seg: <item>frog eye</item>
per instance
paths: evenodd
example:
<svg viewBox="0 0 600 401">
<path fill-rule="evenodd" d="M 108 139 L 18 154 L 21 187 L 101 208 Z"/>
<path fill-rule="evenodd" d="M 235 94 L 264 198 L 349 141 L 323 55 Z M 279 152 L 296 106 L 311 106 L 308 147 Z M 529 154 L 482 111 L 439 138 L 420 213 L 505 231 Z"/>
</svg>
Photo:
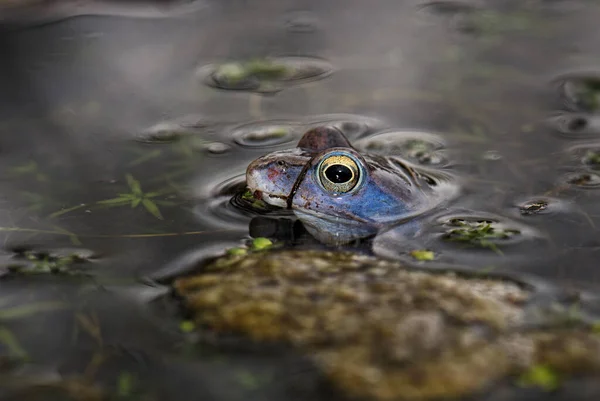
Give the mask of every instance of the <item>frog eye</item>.
<svg viewBox="0 0 600 401">
<path fill-rule="evenodd" d="M 360 175 L 360 170 L 356 161 L 349 156 L 336 154 L 324 158 L 319 165 L 318 170 L 318 174 L 321 185 L 327 190 L 334 193 L 346 193 L 350 191 L 356 186 L 359 181 Z"/>
</svg>

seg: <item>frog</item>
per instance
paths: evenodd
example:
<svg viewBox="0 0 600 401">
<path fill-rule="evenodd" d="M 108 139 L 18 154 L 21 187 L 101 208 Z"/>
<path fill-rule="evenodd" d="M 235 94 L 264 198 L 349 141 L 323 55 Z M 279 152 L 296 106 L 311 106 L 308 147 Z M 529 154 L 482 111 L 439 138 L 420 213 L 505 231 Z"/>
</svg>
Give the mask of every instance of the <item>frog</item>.
<svg viewBox="0 0 600 401">
<path fill-rule="evenodd" d="M 248 166 L 246 172 L 246 186 L 255 198 L 263 201 L 268 205 L 291 210 L 313 237 L 326 244 L 342 244 L 376 235 L 379 231 L 392 225 L 402 225 L 408 233 L 418 232 L 417 217 L 437 208 L 456 197 L 459 191 L 455 176 L 446 171 L 417 165 L 398 156 L 384 156 L 361 152 L 353 146 L 337 126 L 318 126 L 310 129 L 302 136 L 295 148 L 275 151 L 255 159 Z"/>
</svg>

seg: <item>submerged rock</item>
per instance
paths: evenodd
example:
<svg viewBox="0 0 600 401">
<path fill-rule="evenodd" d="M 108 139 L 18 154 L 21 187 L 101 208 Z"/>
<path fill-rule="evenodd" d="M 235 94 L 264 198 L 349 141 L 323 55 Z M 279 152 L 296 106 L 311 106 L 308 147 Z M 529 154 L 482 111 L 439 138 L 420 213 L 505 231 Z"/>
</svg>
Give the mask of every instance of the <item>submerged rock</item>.
<svg viewBox="0 0 600 401">
<path fill-rule="evenodd" d="M 532 289 L 512 281 L 480 277 L 468 277 L 449 272 L 435 273 L 406 269 L 398 263 L 348 252 L 293 250 L 230 255 L 217 259 L 205 266 L 201 274 L 180 278 L 174 282 L 175 291 L 193 314 L 197 324 L 222 334 L 231 333 L 243 334 L 254 341 L 288 343 L 310 356 L 334 385 L 350 396 L 378 400 L 425 400 L 465 396 L 483 391 L 502 379 L 522 377 L 521 385 L 534 384 L 540 365 L 557 377 L 600 372 L 600 338 L 583 325 L 564 327 L 544 322 L 535 327 L 526 324 L 525 306 L 533 294 Z"/>
</svg>

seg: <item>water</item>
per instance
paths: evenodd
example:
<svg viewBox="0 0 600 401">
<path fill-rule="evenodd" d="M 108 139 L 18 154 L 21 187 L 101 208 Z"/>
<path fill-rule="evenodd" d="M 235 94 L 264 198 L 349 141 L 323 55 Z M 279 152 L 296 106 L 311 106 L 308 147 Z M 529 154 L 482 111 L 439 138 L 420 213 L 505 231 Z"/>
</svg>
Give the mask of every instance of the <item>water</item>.
<svg viewBox="0 0 600 401">
<path fill-rule="evenodd" d="M 522 228 L 524 239 L 491 256 L 451 247 L 440 263 L 534 275 L 566 288 L 596 289 L 600 283 L 596 264 L 600 244 L 596 237 L 600 214 L 597 168 L 589 151 L 598 148 L 597 111 L 593 99 L 578 100 L 578 84 L 596 78 L 599 6 L 592 0 L 450 2 L 390 1 L 227 1 L 195 1 L 144 4 L 140 2 L 66 2 L 60 7 L 5 13 L 0 31 L 3 60 L 0 66 L 0 173 L 1 177 L 0 232 L 4 278 L 0 283 L 0 346 L 3 372 L 0 393 L 7 399 L 80 399 L 97 399 L 109 393 L 126 400 L 143 393 L 150 399 L 279 399 L 312 397 L 321 384 L 296 354 L 274 359 L 262 352 L 188 348 L 179 309 L 164 296 L 168 289 L 148 282 L 147 278 L 168 277 L 190 269 L 199 260 L 240 244 L 251 233 L 278 233 L 288 237 L 299 230 L 290 222 L 278 225 L 231 206 L 229 198 L 243 187 L 246 165 L 269 151 L 290 148 L 308 128 L 324 123 L 340 125 L 352 140 L 364 147 L 388 131 L 421 136 L 432 143 L 433 155 L 424 162 L 451 169 L 464 179 L 464 192 L 449 210 L 440 210 L 433 221 L 456 218 L 493 219 Z M 309 79 L 226 90 L 207 85 L 206 68 L 215 63 L 278 56 L 324 70 Z M 384 255 L 403 259 L 394 233 L 382 235 L 374 244 Z M 431 245 L 432 224 L 414 244 Z M 82 257 L 66 262 L 59 256 L 76 249 Z M 47 274 L 49 260 L 61 275 Z M 541 200 L 546 206 L 538 213 L 532 211 Z M 56 377 L 70 377 L 58 385 Z"/>
</svg>

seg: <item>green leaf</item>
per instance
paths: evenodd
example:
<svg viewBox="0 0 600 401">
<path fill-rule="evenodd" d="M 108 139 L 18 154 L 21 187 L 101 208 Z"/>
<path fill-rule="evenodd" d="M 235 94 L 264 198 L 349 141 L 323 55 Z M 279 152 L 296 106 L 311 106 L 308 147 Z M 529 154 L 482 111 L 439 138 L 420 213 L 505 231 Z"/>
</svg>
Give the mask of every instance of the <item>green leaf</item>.
<svg viewBox="0 0 600 401">
<path fill-rule="evenodd" d="M 133 178 L 133 176 L 127 173 L 126 178 L 127 182 L 133 194 L 138 195 L 138 196 L 143 194 L 140 182 Z"/>
<path fill-rule="evenodd" d="M 143 198 L 142 203 L 148 212 L 149 212 L 154 216 L 159 219 L 162 220 L 163 218 L 157 205 L 152 201 L 148 199 L 144 199 Z"/>
<path fill-rule="evenodd" d="M 131 207 L 134 208 L 138 206 L 142 200 L 142 198 L 136 198 L 131 201 Z"/>
</svg>

